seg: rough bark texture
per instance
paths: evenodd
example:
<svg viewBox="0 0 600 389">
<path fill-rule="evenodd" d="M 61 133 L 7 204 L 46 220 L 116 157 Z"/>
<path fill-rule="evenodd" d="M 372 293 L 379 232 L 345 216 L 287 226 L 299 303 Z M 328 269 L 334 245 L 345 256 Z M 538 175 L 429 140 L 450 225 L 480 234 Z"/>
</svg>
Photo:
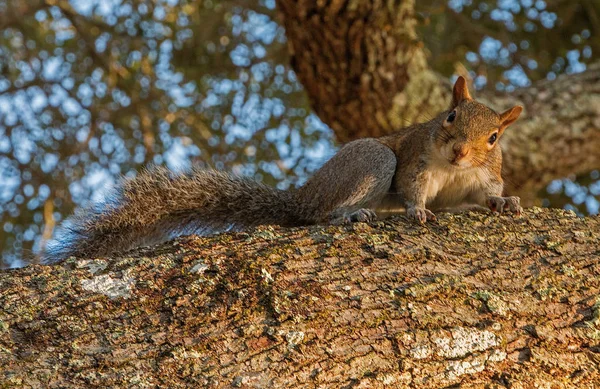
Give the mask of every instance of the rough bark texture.
<svg viewBox="0 0 600 389">
<path fill-rule="evenodd" d="M 428 69 L 425 55 L 415 32 L 414 1 L 334 0 L 329 2 L 313 1 L 279 0 L 278 5 L 282 15 L 290 50 L 292 64 L 311 100 L 313 108 L 320 118 L 334 130 L 338 139 L 343 142 L 362 137 L 384 135 L 404 125 L 431 117 L 440 107 L 449 105 L 449 87 L 441 84 L 441 79 Z"/>
<path fill-rule="evenodd" d="M 531 208 L 519 219 L 476 213 L 440 216 L 438 223 L 420 226 L 399 218 L 371 224 L 285 229 L 264 228 L 251 232 L 186 238 L 152 249 L 143 249 L 115 259 L 72 260 L 55 267 L 34 266 L 0 273 L 0 384 L 4 388 L 176 387 L 372 388 L 511 387 L 591 388 L 600 385 L 600 217 L 578 218 L 568 211 Z"/>
<path fill-rule="evenodd" d="M 417 36 L 413 0 L 351 0 L 315 1 L 277 0 L 289 42 L 292 64 L 307 91 L 315 111 L 334 131 L 338 139 L 343 142 L 362 137 L 377 136 L 391 132 L 411 123 L 427 120 L 448 106 L 450 86 L 429 68 L 425 51 Z M 500 111 L 516 103 L 524 104 L 526 109 L 518 124 L 509 130 L 502 141 L 507 166 L 505 174 L 508 192 L 521 196 L 525 206 L 534 203 L 537 192 L 552 180 L 600 168 L 600 66 L 594 66 L 583 74 L 564 76 L 553 82 L 543 82 L 520 90 L 509 96 L 482 96 L 493 107 Z"/>
</svg>

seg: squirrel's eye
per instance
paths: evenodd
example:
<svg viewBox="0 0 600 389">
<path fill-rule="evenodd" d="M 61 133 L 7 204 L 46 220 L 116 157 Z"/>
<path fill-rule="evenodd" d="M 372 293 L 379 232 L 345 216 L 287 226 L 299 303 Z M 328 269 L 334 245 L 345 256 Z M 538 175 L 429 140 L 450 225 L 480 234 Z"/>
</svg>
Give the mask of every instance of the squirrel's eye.
<svg viewBox="0 0 600 389">
<path fill-rule="evenodd" d="M 495 134 L 492 134 L 488 140 L 488 143 L 491 145 L 493 145 L 497 139 L 497 133 L 493 133 Z"/>
<path fill-rule="evenodd" d="M 452 123 L 455 120 L 456 116 L 456 112 L 454 109 L 449 115 L 446 120 L 448 123 Z"/>
</svg>

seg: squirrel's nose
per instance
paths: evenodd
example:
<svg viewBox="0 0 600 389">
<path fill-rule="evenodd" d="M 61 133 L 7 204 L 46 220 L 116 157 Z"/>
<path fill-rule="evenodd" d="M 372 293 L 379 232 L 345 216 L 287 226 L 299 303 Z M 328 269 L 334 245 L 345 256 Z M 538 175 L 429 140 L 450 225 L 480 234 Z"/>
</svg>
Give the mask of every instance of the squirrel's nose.
<svg viewBox="0 0 600 389">
<path fill-rule="evenodd" d="M 455 155 L 455 160 L 459 160 L 468 155 L 470 151 L 470 148 L 465 144 L 456 144 L 453 146 L 453 150 Z"/>
</svg>

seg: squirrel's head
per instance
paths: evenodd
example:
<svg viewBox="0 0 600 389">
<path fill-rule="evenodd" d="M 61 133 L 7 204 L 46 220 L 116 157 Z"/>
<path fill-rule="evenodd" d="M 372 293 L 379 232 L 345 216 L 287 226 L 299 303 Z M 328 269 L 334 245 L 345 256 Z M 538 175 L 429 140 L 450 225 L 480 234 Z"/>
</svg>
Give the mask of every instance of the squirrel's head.
<svg viewBox="0 0 600 389">
<path fill-rule="evenodd" d="M 518 118 L 523 108 L 519 106 L 513 107 L 500 114 L 488 107 L 472 99 L 469 93 L 466 81 L 461 75 L 454 84 L 452 103 L 449 111 L 443 113 L 441 128 L 438 129 L 435 141 L 436 146 L 443 158 L 447 159 L 450 164 L 460 168 L 465 168 L 485 165 L 489 154 L 494 152 L 499 153 L 498 142 L 505 129 Z"/>
</svg>

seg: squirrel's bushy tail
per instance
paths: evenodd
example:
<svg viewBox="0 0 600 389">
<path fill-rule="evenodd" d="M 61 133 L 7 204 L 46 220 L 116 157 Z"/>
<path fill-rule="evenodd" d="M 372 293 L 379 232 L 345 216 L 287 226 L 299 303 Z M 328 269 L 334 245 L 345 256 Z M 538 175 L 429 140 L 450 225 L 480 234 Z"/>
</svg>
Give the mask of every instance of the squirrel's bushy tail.
<svg viewBox="0 0 600 389">
<path fill-rule="evenodd" d="M 140 173 L 136 178 L 123 180 L 115 192 L 101 204 L 81 210 L 66 221 L 49 244 L 41 259 L 45 263 L 57 262 L 72 256 L 83 257 L 106 256 L 116 252 L 129 250 L 139 246 L 159 243 L 183 234 L 215 232 L 232 229 L 236 230 L 263 224 L 296 225 L 309 224 L 313 221 L 303 220 L 300 212 L 302 205 L 298 203 L 293 192 L 283 191 L 245 178 L 222 172 L 196 169 L 186 173 L 174 173 L 165 168 L 158 167 Z"/>
</svg>

